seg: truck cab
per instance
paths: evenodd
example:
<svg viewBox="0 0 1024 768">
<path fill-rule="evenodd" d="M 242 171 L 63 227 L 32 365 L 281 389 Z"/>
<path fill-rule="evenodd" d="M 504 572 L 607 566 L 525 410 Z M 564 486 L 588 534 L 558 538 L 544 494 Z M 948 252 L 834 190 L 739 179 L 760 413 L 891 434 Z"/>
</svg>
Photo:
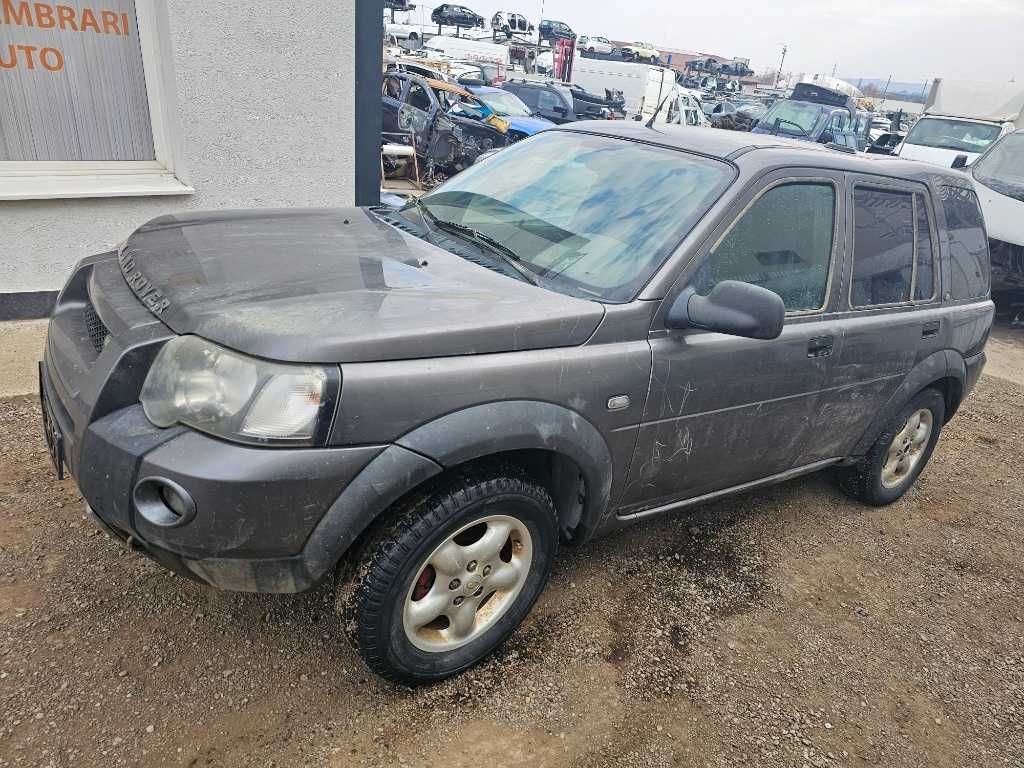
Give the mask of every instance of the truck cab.
<svg viewBox="0 0 1024 768">
<path fill-rule="evenodd" d="M 826 144 L 837 143 L 856 148 L 857 144 L 856 130 L 857 110 L 854 100 L 843 93 L 809 83 L 799 83 L 789 98 L 776 101 L 760 120 L 752 132 L 782 136 L 794 139 Z"/>
<path fill-rule="evenodd" d="M 925 115 L 915 123 L 895 153 L 903 158 L 927 162 L 949 168 L 958 155 L 966 155 L 968 165 L 977 160 L 996 139 L 1012 130 L 1012 124 L 949 116 Z"/>
</svg>

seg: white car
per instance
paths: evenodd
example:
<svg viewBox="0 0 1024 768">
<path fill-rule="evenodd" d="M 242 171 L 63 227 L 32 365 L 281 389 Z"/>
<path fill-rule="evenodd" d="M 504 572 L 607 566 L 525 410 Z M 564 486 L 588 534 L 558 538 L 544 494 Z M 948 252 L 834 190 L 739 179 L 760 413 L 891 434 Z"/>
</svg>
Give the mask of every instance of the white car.
<svg viewBox="0 0 1024 768">
<path fill-rule="evenodd" d="M 491 18 L 491 29 L 497 32 L 502 32 L 509 36 L 516 34 L 528 34 L 534 32 L 534 26 L 526 17 L 521 14 L 508 11 L 499 11 Z"/>
<path fill-rule="evenodd" d="M 419 25 L 385 22 L 384 25 L 384 33 L 386 38 L 394 37 L 399 41 L 406 41 L 414 47 L 423 39 L 422 30 Z"/>
<path fill-rule="evenodd" d="M 579 50 L 592 53 L 609 54 L 616 48 L 607 38 L 598 36 L 581 36 L 577 42 L 577 46 Z"/>
<path fill-rule="evenodd" d="M 538 54 L 534 62 L 537 73 L 542 74 L 549 74 L 553 72 L 554 62 L 553 52 L 549 49 Z"/>
<path fill-rule="evenodd" d="M 652 44 L 645 42 L 634 42 L 628 45 L 624 45 L 621 50 L 624 59 L 628 60 L 648 62 L 652 64 L 656 64 L 660 57 L 660 53 Z"/>
</svg>

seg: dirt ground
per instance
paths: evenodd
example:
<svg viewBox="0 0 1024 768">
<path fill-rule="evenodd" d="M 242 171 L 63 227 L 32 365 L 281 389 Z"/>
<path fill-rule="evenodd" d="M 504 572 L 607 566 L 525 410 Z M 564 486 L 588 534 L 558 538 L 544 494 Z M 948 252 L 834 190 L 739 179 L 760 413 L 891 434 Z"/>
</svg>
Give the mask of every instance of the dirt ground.
<svg viewBox="0 0 1024 768">
<path fill-rule="evenodd" d="M 91 528 L 73 483 L 54 481 L 40 442 L 37 403 L 30 397 L 0 399 L 0 766 L 234 765 L 595 767 L 602 766 L 1024 766 L 1024 386 L 988 375 L 946 431 L 923 478 L 904 500 L 885 510 L 866 509 L 842 497 L 825 476 L 814 476 L 645 524 L 562 556 L 537 609 L 496 656 L 455 680 L 417 691 L 398 688 L 371 677 L 342 639 L 329 588 L 296 597 L 218 593 L 165 572 Z M 1024 363 L 1024 345 L 1008 334 L 1003 341 L 1022 355 L 1007 366 Z"/>
</svg>

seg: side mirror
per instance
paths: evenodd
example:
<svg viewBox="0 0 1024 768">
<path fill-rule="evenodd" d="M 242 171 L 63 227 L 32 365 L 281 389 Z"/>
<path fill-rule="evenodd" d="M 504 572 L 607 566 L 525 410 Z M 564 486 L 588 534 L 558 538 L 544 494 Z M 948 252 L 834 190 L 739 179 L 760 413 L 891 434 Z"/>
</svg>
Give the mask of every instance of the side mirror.
<svg viewBox="0 0 1024 768">
<path fill-rule="evenodd" d="M 766 340 L 777 338 L 783 330 L 785 310 L 782 298 L 777 294 L 765 288 L 748 283 L 726 280 L 715 285 L 707 296 L 699 296 L 692 287 L 682 292 L 669 308 L 666 318 L 666 326 L 672 329 L 697 328 L 736 336 Z"/>
<path fill-rule="evenodd" d="M 958 154 L 954 159 L 951 165 L 951 169 L 962 169 L 967 167 L 968 163 L 968 156 L 965 154 Z"/>
<path fill-rule="evenodd" d="M 819 143 L 827 144 L 835 142 L 835 133 L 829 129 L 824 131 L 821 135 L 819 139 Z"/>
<path fill-rule="evenodd" d="M 552 111 L 563 116 L 567 114 L 568 110 L 564 105 L 559 104 L 552 107 Z"/>
</svg>

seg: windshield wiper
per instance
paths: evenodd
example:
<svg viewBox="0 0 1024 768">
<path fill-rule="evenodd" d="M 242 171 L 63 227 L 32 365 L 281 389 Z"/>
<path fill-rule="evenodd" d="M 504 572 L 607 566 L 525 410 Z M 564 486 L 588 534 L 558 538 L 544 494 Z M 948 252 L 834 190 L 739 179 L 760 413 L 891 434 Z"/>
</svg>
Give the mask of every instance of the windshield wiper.
<svg viewBox="0 0 1024 768">
<path fill-rule="evenodd" d="M 490 236 L 471 227 L 439 218 L 417 197 L 414 203 L 424 220 L 430 222 L 434 227 L 460 236 L 479 246 L 484 247 L 510 266 L 526 281 L 535 286 L 541 285 L 538 275 L 523 263 L 522 259 L 514 251 Z"/>
<path fill-rule="evenodd" d="M 809 133 L 797 123 L 783 118 L 775 118 L 772 122 L 775 128 L 774 134 L 778 136 L 781 124 L 791 125 L 801 132 L 802 136 L 809 137 Z"/>
</svg>

